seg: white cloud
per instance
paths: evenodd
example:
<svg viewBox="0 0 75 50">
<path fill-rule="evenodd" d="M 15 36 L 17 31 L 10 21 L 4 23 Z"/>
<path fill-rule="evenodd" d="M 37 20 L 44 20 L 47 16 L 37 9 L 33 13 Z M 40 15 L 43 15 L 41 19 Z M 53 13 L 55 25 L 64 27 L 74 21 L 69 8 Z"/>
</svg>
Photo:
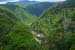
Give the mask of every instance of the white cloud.
<svg viewBox="0 0 75 50">
<path fill-rule="evenodd" d="M 0 0 L 0 4 L 6 4 L 8 2 L 15 2 L 20 0 Z"/>
<path fill-rule="evenodd" d="M 14 2 L 19 0 L 0 0 L 0 2 Z"/>
<path fill-rule="evenodd" d="M 6 4 L 8 2 L 0 2 L 0 4 Z"/>
<path fill-rule="evenodd" d="M 8 2 L 15 2 L 20 0 L 0 0 L 0 4 L 4 4 Z M 62 1 L 66 1 L 64 0 L 29 0 L 32 1 L 41 1 L 39 2 L 47 1 L 50 2 L 48 1 L 53 2 Z"/>
<path fill-rule="evenodd" d="M 64 1 L 66 0 L 29 0 L 32 1 L 39 1 L 43 2 L 44 1 L 53 2 Z"/>
</svg>

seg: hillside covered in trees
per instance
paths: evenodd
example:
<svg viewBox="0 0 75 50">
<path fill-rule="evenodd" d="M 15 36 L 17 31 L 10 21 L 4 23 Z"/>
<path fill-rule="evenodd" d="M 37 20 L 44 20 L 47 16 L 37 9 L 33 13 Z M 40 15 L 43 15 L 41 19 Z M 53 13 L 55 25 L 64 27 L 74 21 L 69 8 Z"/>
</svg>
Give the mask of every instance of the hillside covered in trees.
<svg viewBox="0 0 75 50">
<path fill-rule="evenodd" d="M 28 13 L 28 11 L 24 8 L 17 5 L 9 5 L 11 6 L 7 5 L 0 5 L 2 8 L 9 9 L 9 11 L 12 11 L 14 15 L 15 13 L 16 17 L 17 18 L 23 22 L 27 24 L 34 22 L 36 19 L 37 21 L 37 17 L 36 16 L 31 14 L 32 13 Z"/>
<path fill-rule="evenodd" d="M 63 2 L 53 3 L 46 2 L 42 2 L 38 3 L 37 1 L 21 0 L 23 1 L 15 2 L 10 2 L 6 4 L 1 4 L 0 7 L 0 50 L 75 50 L 75 1 L 73 0 L 67 0 Z M 39 13 L 36 12 L 38 11 Z M 26 4 L 28 5 L 25 5 Z"/>
<path fill-rule="evenodd" d="M 5 8 L 2 6 L 0 6 L 0 50 L 40 50 L 43 49 L 40 44 L 36 41 L 29 28 L 26 24 L 25 26 L 25 23 L 21 22 L 21 18 L 20 20 L 16 15 L 17 14 L 15 14 L 10 10 L 6 8 Z M 40 48 L 41 48 L 42 49 L 40 49 Z"/>
<path fill-rule="evenodd" d="M 75 50 L 75 3 L 74 5 L 75 1 L 73 0 L 68 0 L 66 1 L 61 3 L 54 6 L 50 8 L 44 13 L 43 14 L 38 21 L 34 22 L 31 26 L 34 31 L 40 33 L 42 33 L 44 36 L 43 40 L 44 39 L 43 43 L 42 41 L 43 46 L 47 47 L 49 50 Z"/>
</svg>

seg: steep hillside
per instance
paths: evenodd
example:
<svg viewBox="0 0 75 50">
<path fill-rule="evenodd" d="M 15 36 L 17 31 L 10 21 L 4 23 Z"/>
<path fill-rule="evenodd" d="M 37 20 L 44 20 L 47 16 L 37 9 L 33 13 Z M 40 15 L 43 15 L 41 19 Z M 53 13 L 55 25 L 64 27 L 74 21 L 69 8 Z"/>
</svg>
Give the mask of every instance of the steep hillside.
<svg viewBox="0 0 75 50">
<path fill-rule="evenodd" d="M 15 14 L 18 19 L 27 24 L 29 24 L 35 21 L 36 19 L 37 21 L 37 17 L 35 15 L 31 15 L 33 14 L 27 12 L 25 8 L 15 5 L 9 5 L 11 6 L 7 5 L 0 5 L 3 7 L 10 10 Z"/>
<path fill-rule="evenodd" d="M 13 25 L 17 22 L 18 18 L 17 20 L 16 17 L 13 13 L 14 12 L 9 11 L 9 10 L 4 8 L 0 6 L 0 33 L 6 33 L 6 31 L 9 32 L 7 31 L 11 29 L 8 29 L 12 27 L 12 25 Z M 9 20 L 10 20 L 10 21 L 9 22 Z M 15 23 L 15 21 L 16 21 L 16 22 Z M 12 23 L 12 24 L 11 25 L 11 23 Z"/>
<path fill-rule="evenodd" d="M 69 2 L 68 0 L 66 1 L 61 3 L 52 7 L 53 8 L 50 8 L 44 13 L 40 19 L 31 25 L 33 30 L 36 32 L 41 33 L 43 34 L 45 38 L 44 39 L 45 41 L 43 43 L 45 47 L 49 48 L 49 50 L 51 49 L 52 50 L 75 50 L 75 46 L 74 48 L 75 44 L 75 3 L 74 5 L 75 2 L 70 2 L 71 0 Z M 72 0 L 73 1 L 75 0 Z"/>
<path fill-rule="evenodd" d="M 36 19 L 37 21 L 37 17 L 35 15 L 31 15 L 33 14 L 27 12 L 24 8 L 20 7 L 17 7 L 16 5 L 15 9 L 11 10 L 16 14 L 17 18 L 18 18 L 23 22 L 27 24 L 29 24 L 35 21 Z M 9 9 L 11 9 L 10 7 Z M 13 7 L 14 7 L 14 6 L 13 5 Z"/>
<path fill-rule="evenodd" d="M 31 13 L 37 16 L 39 16 L 47 9 L 52 6 L 56 4 L 57 3 L 49 2 L 40 2 L 36 4 L 32 4 L 26 7 L 26 10 Z"/>
<path fill-rule="evenodd" d="M 36 41 L 29 28 L 27 25 L 26 26 L 24 22 L 23 24 L 19 18 L 18 20 L 18 17 L 10 10 L 9 9 L 2 6 L 0 6 L 0 50 L 42 50 L 40 49 L 45 50 L 43 49 L 42 49 L 41 45 Z"/>
</svg>

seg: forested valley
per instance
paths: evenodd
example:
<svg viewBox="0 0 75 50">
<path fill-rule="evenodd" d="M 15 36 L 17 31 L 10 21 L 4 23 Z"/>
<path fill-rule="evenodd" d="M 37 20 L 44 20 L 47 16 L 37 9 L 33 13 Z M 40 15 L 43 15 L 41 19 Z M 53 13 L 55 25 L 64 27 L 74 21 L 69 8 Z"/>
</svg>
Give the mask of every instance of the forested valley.
<svg viewBox="0 0 75 50">
<path fill-rule="evenodd" d="M 5 4 L 0 4 L 0 50 L 75 50 L 75 0 L 68 0 L 60 2 L 43 2 L 31 1 L 27 0 L 23 0 L 21 1 L 13 2 L 9 2 Z"/>
</svg>

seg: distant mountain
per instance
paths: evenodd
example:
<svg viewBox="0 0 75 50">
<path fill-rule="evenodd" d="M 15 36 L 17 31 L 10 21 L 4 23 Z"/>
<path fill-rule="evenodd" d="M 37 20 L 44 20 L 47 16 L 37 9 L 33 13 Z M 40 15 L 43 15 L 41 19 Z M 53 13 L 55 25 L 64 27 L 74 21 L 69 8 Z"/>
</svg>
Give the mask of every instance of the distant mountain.
<svg viewBox="0 0 75 50">
<path fill-rule="evenodd" d="M 18 5 L 25 8 L 25 7 L 29 5 L 39 3 L 36 1 L 32 1 L 24 0 L 20 0 L 22 1 L 12 2 L 8 2 L 7 5 Z"/>
<path fill-rule="evenodd" d="M 47 2 L 38 2 L 40 3 L 30 5 L 26 7 L 26 10 L 30 13 L 37 15 L 35 16 L 40 16 L 45 10 L 52 6 L 56 4 L 57 3 Z"/>
<path fill-rule="evenodd" d="M 8 10 L 14 12 L 12 13 L 16 15 L 16 19 L 17 17 L 20 21 L 26 23 L 24 24 L 29 24 L 35 21 L 36 19 L 37 21 L 37 17 L 36 16 L 31 14 L 32 13 L 27 13 L 29 12 L 24 9 L 24 8 L 17 5 L 9 5 L 11 6 L 7 5 L 0 5 L 1 6 L 7 9 L 10 9 Z"/>
<path fill-rule="evenodd" d="M 17 5 L 24 8 L 30 13 L 37 16 L 40 16 L 45 10 L 54 5 L 58 3 L 48 2 L 42 2 L 34 1 L 24 0 L 20 0 L 22 1 L 12 2 L 8 2 L 7 4 L 8 6 Z"/>
<path fill-rule="evenodd" d="M 11 5 L 13 6 L 8 6 L 10 7 L 6 6 L 12 11 L 13 11 L 14 15 L 15 13 L 17 17 L 18 18 L 23 22 L 27 24 L 34 22 L 37 18 L 33 13 L 33 16 L 30 12 L 29 14 L 28 11 L 22 7 L 15 5 Z"/>
<path fill-rule="evenodd" d="M 9 2 L 5 5 L 16 5 L 16 2 Z"/>
<path fill-rule="evenodd" d="M 16 3 L 18 4 L 17 5 L 24 7 L 24 8 L 29 5 L 39 3 L 35 1 L 20 1 Z"/>
</svg>

